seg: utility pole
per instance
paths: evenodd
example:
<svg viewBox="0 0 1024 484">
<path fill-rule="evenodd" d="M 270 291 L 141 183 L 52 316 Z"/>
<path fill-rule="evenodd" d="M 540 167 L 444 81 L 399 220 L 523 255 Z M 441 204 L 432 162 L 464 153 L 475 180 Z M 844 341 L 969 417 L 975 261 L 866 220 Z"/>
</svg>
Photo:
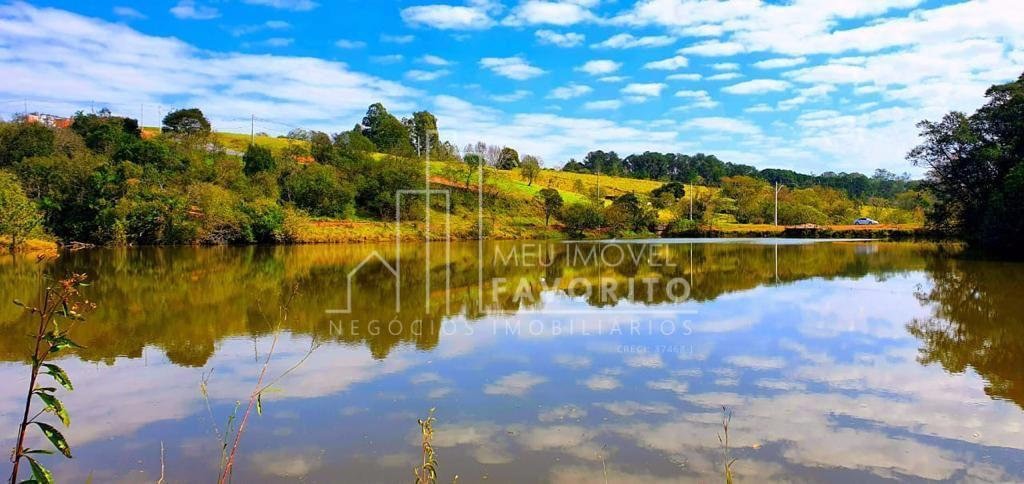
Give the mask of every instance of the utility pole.
<svg viewBox="0 0 1024 484">
<path fill-rule="evenodd" d="M 255 118 L 253 113 L 251 116 L 251 145 L 255 145 L 255 139 L 254 122 Z"/>
<path fill-rule="evenodd" d="M 689 220 L 692 221 L 693 219 L 693 185 L 691 185 L 688 193 L 689 195 Z"/>
<path fill-rule="evenodd" d="M 778 226 L 778 195 L 782 187 L 777 181 L 774 191 L 775 200 L 774 223 L 775 226 Z"/>
<path fill-rule="evenodd" d="M 140 131 L 144 131 L 145 126 L 144 121 L 144 104 L 140 104 L 140 117 L 139 121 Z"/>
</svg>

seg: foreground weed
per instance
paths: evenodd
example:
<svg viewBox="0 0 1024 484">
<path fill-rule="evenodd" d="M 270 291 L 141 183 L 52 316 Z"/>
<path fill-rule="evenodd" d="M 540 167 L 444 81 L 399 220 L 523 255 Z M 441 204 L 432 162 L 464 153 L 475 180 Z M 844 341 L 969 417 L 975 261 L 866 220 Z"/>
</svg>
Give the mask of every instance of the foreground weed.
<svg viewBox="0 0 1024 484">
<path fill-rule="evenodd" d="M 38 380 L 41 372 L 47 374 L 58 384 L 69 392 L 73 390 L 72 382 L 63 368 L 47 361 L 62 352 L 82 347 L 69 338 L 71 331 L 77 323 L 84 320 L 83 313 L 94 308 L 94 304 L 83 298 L 79 291 L 80 287 L 87 286 L 85 274 L 73 274 L 55 285 L 46 287 L 40 296 L 36 306 L 30 306 L 15 299 L 15 304 L 24 308 L 37 323 L 34 339 L 34 347 L 31 357 L 31 370 L 22 419 L 19 427 L 16 445 L 12 452 L 13 469 L 10 478 L 10 484 L 17 484 L 21 462 L 28 461 L 33 478 L 24 482 L 46 484 L 54 482 L 53 474 L 37 460 L 37 456 L 53 454 L 51 450 L 25 448 L 25 439 L 30 426 L 35 426 L 58 452 L 67 458 L 72 458 L 71 447 L 61 432 L 53 426 L 37 419 L 44 413 L 53 413 L 65 427 L 70 426 L 70 418 L 66 408 L 56 395 L 57 387 L 40 386 Z M 34 399 L 38 399 L 43 404 L 43 408 L 30 417 Z"/>
</svg>

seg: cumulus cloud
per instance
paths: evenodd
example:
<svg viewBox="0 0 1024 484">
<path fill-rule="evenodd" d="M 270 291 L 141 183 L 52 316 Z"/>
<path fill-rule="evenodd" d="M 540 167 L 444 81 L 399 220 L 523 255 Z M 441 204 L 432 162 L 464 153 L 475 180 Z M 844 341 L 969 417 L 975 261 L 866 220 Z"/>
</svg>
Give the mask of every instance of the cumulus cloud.
<svg viewBox="0 0 1024 484">
<path fill-rule="evenodd" d="M 623 103 L 621 100 L 614 99 L 616 100 L 609 100 L 591 101 L 584 103 L 583 108 L 589 110 L 616 110 L 622 107 Z"/>
<path fill-rule="evenodd" d="M 405 35 L 397 35 L 381 34 L 380 39 L 382 42 L 398 44 L 409 44 L 415 40 L 415 36 L 407 34 Z"/>
<path fill-rule="evenodd" d="M 662 70 L 676 70 L 688 66 L 688 59 L 683 56 L 675 56 L 664 60 L 648 62 L 644 66 L 645 69 Z"/>
<path fill-rule="evenodd" d="M 747 81 L 722 88 L 723 92 L 740 95 L 759 94 L 774 92 L 784 91 L 790 88 L 792 84 L 786 81 L 773 79 L 758 79 Z"/>
<path fill-rule="evenodd" d="M 613 36 L 599 43 L 593 45 L 592 47 L 597 48 L 623 49 L 659 47 L 669 45 L 675 42 L 676 38 L 668 36 L 650 36 L 636 37 L 627 33 L 621 33 Z"/>
<path fill-rule="evenodd" d="M 531 65 L 524 59 L 520 56 L 514 56 L 512 57 L 498 58 L 490 57 L 481 59 L 480 65 L 485 68 L 500 76 L 515 80 L 525 80 L 539 76 L 547 72 L 542 69 Z"/>
<path fill-rule="evenodd" d="M 505 376 L 490 384 L 485 385 L 484 390 L 484 394 L 495 395 L 507 395 L 521 397 L 525 395 L 531 388 L 547 381 L 547 378 L 532 374 L 528 372 L 522 371 Z"/>
<path fill-rule="evenodd" d="M 404 22 L 413 26 L 434 28 L 444 30 L 483 30 L 492 27 L 495 23 L 485 9 L 471 6 L 464 6 L 440 5 L 408 6 L 399 13 Z"/>
<path fill-rule="evenodd" d="M 580 45 L 584 42 L 585 38 L 583 34 L 568 32 L 563 34 L 549 30 L 538 30 L 534 34 L 541 43 L 565 48 L 574 47 Z"/>
<path fill-rule="evenodd" d="M 568 26 L 582 22 L 594 20 L 594 16 L 583 2 L 569 1 L 526 0 L 515 7 L 503 21 L 504 24 L 513 26 L 547 24 L 561 26 Z"/>
<path fill-rule="evenodd" d="M 123 6 L 115 6 L 113 9 L 114 14 L 120 17 L 131 19 L 145 19 L 146 15 L 143 14 L 139 11 L 131 7 Z"/>
<path fill-rule="evenodd" d="M 452 64 L 452 62 L 436 55 L 426 54 L 419 58 L 422 63 L 431 65 L 436 66 L 448 66 Z"/>
<path fill-rule="evenodd" d="M 663 89 L 667 87 L 667 84 L 661 83 L 631 83 L 621 89 L 620 92 L 627 95 L 646 97 L 655 97 L 660 96 Z"/>
<path fill-rule="evenodd" d="M 762 69 L 771 69 L 792 67 L 806 63 L 807 61 L 806 57 L 790 57 L 786 58 L 779 58 L 769 59 L 753 63 L 753 66 Z"/>
<path fill-rule="evenodd" d="M 441 70 L 429 71 L 414 69 L 406 72 L 405 77 L 410 80 L 417 81 L 432 81 L 448 75 L 450 71 L 442 69 Z"/>
<path fill-rule="evenodd" d="M 209 6 L 197 4 L 194 0 L 180 0 L 175 6 L 170 9 L 171 14 L 180 19 L 208 20 L 220 17 L 220 13 L 218 9 Z"/>
<path fill-rule="evenodd" d="M 611 60 L 591 60 L 576 68 L 576 70 L 584 72 L 591 75 L 603 75 L 612 73 L 617 71 L 621 68 L 622 64 Z"/>
<path fill-rule="evenodd" d="M 591 87 L 574 83 L 571 83 L 567 85 L 553 89 L 547 98 L 566 100 L 582 96 L 594 91 Z"/>
<path fill-rule="evenodd" d="M 334 45 L 339 48 L 346 49 L 359 49 L 365 47 L 366 43 L 363 41 L 344 39 L 340 39 L 335 41 Z"/>
<path fill-rule="evenodd" d="M 510 93 L 498 95 L 492 95 L 491 99 L 497 102 L 505 103 L 518 101 L 526 98 L 533 94 L 528 90 L 516 90 Z"/>
</svg>

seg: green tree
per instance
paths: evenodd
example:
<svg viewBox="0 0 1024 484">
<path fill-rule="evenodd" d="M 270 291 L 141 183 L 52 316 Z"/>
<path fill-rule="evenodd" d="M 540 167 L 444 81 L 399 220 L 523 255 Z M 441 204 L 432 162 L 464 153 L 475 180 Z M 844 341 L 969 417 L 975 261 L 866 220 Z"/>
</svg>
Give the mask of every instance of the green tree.
<svg viewBox="0 0 1024 484">
<path fill-rule="evenodd" d="M 936 199 L 927 217 L 931 226 L 967 241 L 972 246 L 1020 256 L 1019 249 L 1024 241 L 1024 114 L 1024 74 L 1014 82 L 990 87 L 985 94 L 989 101 L 971 116 L 952 111 L 937 122 L 923 121 L 918 125 L 924 141 L 907 155 L 915 165 L 928 167 L 926 182 Z"/>
<path fill-rule="evenodd" d="M 334 159 L 334 145 L 331 140 L 330 136 L 323 132 L 317 131 L 310 132 L 310 154 L 317 163 L 324 164 L 331 164 Z"/>
<path fill-rule="evenodd" d="M 410 141 L 418 156 L 424 157 L 429 153 L 431 157 L 437 159 L 436 155 L 442 147 L 440 143 L 436 117 L 428 111 L 421 111 L 413 113 L 413 117 L 404 123 L 408 127 L 410 134 Z"/>
<path fill-rule="evenodd" d="M 243 157 L 244 173 L 248 176 L 252 176 L 258 173 L 266 171 L 274 171 L 276 168 L 276 161 L 270 149 L 254 144 L 250 144 Z"/>
<path fill-rule="evenodd" d="M 574 237 L 581 237 L 585 231 L 600 228 L 604 222 L 601 211 L 595 205 L 587 203 L 574 203 L 563 208 L 560 217 L 568 233 Z"/>
<path fill-rule="evenodd" d="M 337 134 L 335 137 L 335 146 L 340 148 L 358 152 L 376 152 L 377 148 L 370 139 L 363 135 L 361 128 L 357 125 L 356 127 L 349 131 Z"/>
<path fill-rule="evenodd" d="M 287 177 L 284 184 L 284 189 L 289 199 L 295 203 L 298 207 L 306 210 L 315 215 L 335 217 L 347 217 L 352 214 L 354 195 L 352 187 L 342 181 L 336 168 L 332 166 L 317 164 L 312 164 L 301 168 Z"/>
<path fill-rule="evenodd" d="M 168 133 L 190 136 L 203 136 L 208 135 L 211 131 L 211 124 L 200 109 L 196 108 L 189 108 L 171 111 L 164 117 L 162 131 Z"/>
<path fill-rule="evenodd" d="M 407 155 L 415 152 L 410 140 L 410 132 L 407 126 L 394 116 L 389 113 L 381 103 L 375 103 L 369 107 L 362 121 L 363 128 L 362 133 L 382 152 L 399 155 Z"/>
<path fill-rule="evenodd" d="M 540 198 L 542 202 L 545 215 L 545 226 L 549 225 L 550 218 L 553 214 L 557 214 L 562 208 L 564 202 L 559 192 L 552 188 L 544 188 L 538 192 L 538 198 Z"/>
<path fill-rule="evenodd" d="M 55 137 L 53 130 L 37 123 L 16 122 L 12 123 L 0 123 L 0 168 L 7 167 L 19 162 L 23 159 L 34 156 L 46 156 L 53 153 Z"/>
<path fill-rule="evenodd" d="M 501 150 L 496 163 L 496 168 L 504 170 L 511 170 L 519 166 L 519 154 L 515 149 L 508 147 L 501 148 Z"/>
<path fill-rule="evenodd" d="M 467 189 L 469 187 L 472 176 L 477 170 L 483 169 L 484 163 L 483 157 L 475 153 L 468 153 L 462 158 L 467 167 L 466 184 Z"/>
<path fill-rule="evenodd" d="M 0 236 L 7 237 L 8 247 L 12 252 L 24 242 L 41 224 L 42 220 L 34 204 L 26 195 L 14 174 L 0 169 Z"/>
<path fill-rule="evenodd" d="M 531 155 L 525 155 L 523 158 L 519 166 L 521 175 L 528 181 L 528 186 L 531 186 L 536 177 L 541 173 L 541 163 L 539 159 Z"/>
</svg>

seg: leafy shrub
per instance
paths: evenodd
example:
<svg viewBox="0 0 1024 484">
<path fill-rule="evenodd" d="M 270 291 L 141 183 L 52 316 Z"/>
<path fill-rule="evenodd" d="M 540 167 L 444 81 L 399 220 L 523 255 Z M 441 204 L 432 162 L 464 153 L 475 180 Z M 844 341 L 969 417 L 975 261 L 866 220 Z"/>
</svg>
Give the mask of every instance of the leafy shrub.
<svg viewBox="0 0 1024 484">
<path fill-rule="evenodd" d="M 347 217 L 351 216 L 353 211 L 354 193 L 350 185 L 342 181 L 336 168 L 318 164 L 312 164 L 302 168 L 291 174 L 285 179 L 284 188 L 286 196 L 299 207 L 308 211 L 312 214 L 322 216 Z"/>
<path fill-rule="evenodd" d="M 562 209 L 560 217 L 567 231 L 571 236 L 578 237 L 583 235 L 584 231 L 597 229 L 601 227 L 604 221 L 601 211 L 595 206 L 591 204 L 579 203 L 575 203 L 567 206 Z"/>
</svg>

